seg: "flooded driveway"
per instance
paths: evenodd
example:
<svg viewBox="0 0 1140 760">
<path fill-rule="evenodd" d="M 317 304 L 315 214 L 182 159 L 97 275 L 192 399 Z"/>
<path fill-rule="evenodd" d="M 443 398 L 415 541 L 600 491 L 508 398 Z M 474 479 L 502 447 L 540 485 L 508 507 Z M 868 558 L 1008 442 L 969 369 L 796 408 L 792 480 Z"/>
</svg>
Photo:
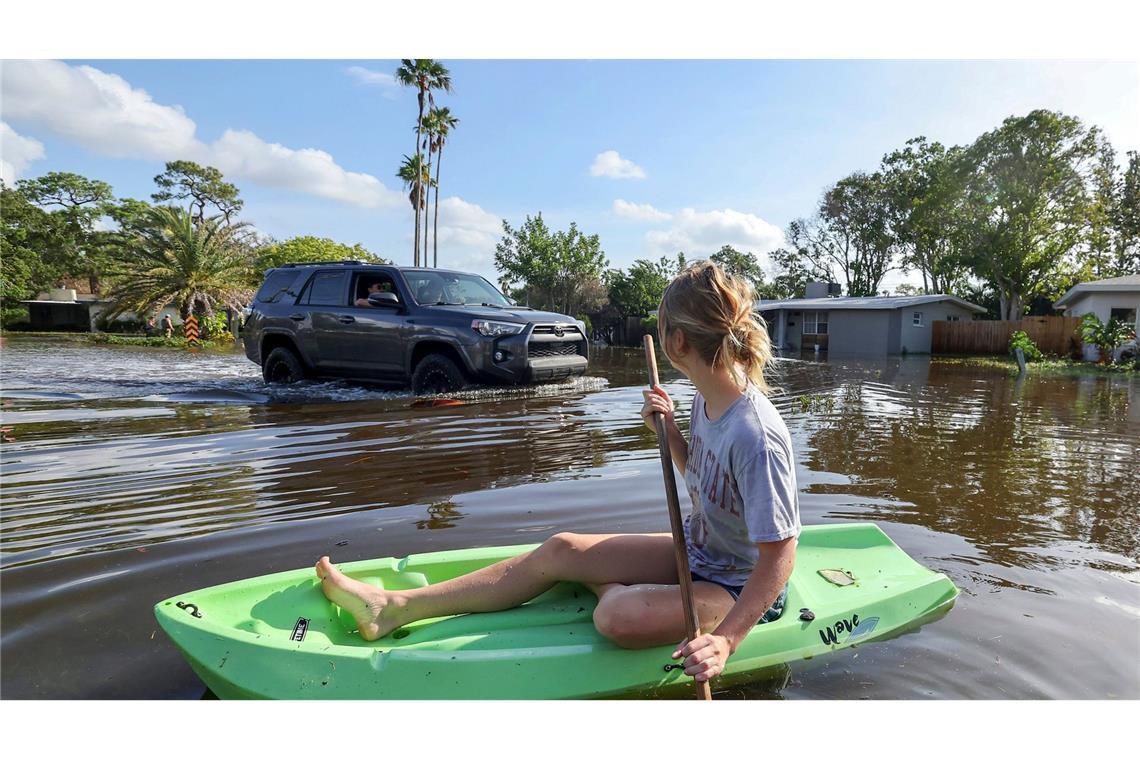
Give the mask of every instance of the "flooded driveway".
<svg viewBox="0 0 1140 760">
<path fill-rule="evenodd" d="M 11 338 L 3 349 L 3 508 L 0 516 L 2 691 L 5 698 L 201 698 L 206 690 L 158 627 L 150 611 L 154 602 L 187 590 L 310 564 L 324 552 L 341 561 L 474 546 L 534 542 L 562 530 L 597 532 L 668 530 L 656 443 L 637 415 L 646 370 L 640 350 L 597 349 L 588 377 L 558 386 L 467 394 L 464 406 L 413 407 L 414 396 L 334 383 L 267 389 L 256 366 L 239 354 L 93 347 L 52 340 Z M 774 398 L 796 442 L 803 523 L 874 520 L 916 560 L 951 577 L 963 594 L 949 616 L 902 635 L 787 666 L 716 694 L 726 698 L 1140 698 L 1140 380 L 1127 377 L 1012 377 L 999 370 L 912 357 L 871 361 L 778 361 L 773 378 L 783 392 Z M 686 417 L 693 387 L 673 372 L 661 378 Z"/>
</svg>

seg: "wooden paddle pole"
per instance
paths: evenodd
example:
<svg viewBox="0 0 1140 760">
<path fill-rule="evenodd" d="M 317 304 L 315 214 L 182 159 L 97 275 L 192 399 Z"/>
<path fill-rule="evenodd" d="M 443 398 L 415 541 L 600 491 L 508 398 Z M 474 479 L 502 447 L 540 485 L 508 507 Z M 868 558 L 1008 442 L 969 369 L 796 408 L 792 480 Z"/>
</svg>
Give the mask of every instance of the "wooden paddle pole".
<svg viewBox="0 0 1140 760">
<path fill-rule="evenodd" d="M 655 412 L 654 417 L 664 480 L 674 548 L 675 559 L 681 591 L 687 638 L 690 642 L 700 635 L 699 620 L 694 602 L 692 580 L 688 559 L 674 471 L 664 416 Z M 658 376 L 653 337 L 647 334 L 644 338 L 644 345 L 648 367 L 651 389 L 658 385 Z M 712 700 L 709 681 L 694 681 L 698 700 Z"/>
</svg>

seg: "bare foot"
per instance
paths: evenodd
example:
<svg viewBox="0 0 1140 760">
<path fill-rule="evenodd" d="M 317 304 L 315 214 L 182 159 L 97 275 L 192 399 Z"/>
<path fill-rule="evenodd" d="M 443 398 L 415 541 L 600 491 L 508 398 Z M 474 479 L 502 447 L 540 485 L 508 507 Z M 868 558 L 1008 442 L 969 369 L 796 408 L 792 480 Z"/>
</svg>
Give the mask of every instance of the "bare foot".
<svg viewBox="0 0 1140 760">
<path fill-rule="evenodd" d="M 322 556 L 315 567 L 325 596 L 333 603 L 351 614 L 357 623 L 361 637 L 368 641 L 376 640 L 398 627 L 401 623 L 395 619 L 396 606 L 392 604 L 388 594 L 383 590 L 346 576 L 333 565 L 328 556 Z"/>
</svg>

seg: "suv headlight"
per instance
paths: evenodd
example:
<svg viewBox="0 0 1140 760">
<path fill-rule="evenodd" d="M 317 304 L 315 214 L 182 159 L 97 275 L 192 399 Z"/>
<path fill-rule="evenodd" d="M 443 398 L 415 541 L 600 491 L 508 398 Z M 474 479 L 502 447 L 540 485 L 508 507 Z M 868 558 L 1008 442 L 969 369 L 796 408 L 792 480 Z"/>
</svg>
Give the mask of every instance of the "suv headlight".
<svg viewBox="0 0 1140 760">
<path fill-rule="evenodd" d="M 477 319 L 472 321 L 472 329 L 477 332 L 485 336 L 494 336 L 492 337 L 518 334 L 525 328 L 524 324 Z"/>
</svg>

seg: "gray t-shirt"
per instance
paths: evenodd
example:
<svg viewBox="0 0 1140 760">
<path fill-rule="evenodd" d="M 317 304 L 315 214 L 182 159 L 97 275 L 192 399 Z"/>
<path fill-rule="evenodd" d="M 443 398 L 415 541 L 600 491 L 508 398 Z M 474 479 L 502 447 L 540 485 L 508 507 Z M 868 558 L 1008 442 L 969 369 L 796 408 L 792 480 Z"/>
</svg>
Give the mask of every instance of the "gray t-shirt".
<svg viewBox="0 0 1140 760">
<path fill-rule="evenodd" d="M 751 385 L 715 422 L 708 419 L 700 392 L 693 399 L 685 483 L 694 507 L 685 521 L 685 535 L 691 570 L 710 580 L 736 586 L 745 584 L 759 557 L 758 543 L 779 541 L 800 534 L 800 524 L 794 454 L 788 429 L 772 404 L 763 393 Z"/>
</svg>

